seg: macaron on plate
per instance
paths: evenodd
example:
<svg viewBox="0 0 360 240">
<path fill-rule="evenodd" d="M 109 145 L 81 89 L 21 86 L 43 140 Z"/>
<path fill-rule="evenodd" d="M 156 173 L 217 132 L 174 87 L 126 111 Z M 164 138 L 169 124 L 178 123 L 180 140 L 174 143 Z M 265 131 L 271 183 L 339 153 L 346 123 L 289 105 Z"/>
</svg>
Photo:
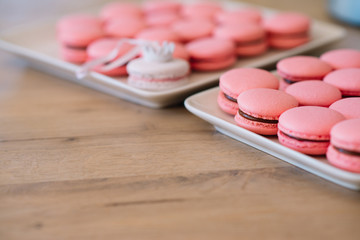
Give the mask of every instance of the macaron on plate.
<svg viewBox="0 0 360 240">
<path fill-rule="evenodd" d="M 286 57 L 304 52 L 338 40 L 344 36 L 345 32 L 342 28 L 334 25 L 314 20 L 311 20 L 311 25 L 309 41 L 299 46 L 289 49 L 272 49 L 255 56 L 237 57 L 235 63 L 229 62 L 226 68 L 218 69 L 219 65 L 215 68 L 207 69 L 215 63 L 203 65 L 192 62 L 193 58 L 190 58 L 191 65 L 196 65 L 199 69 L 194 69 L 188 76 L 188 81 L 184 84 L 180 84 L 170 88 L 154 90 L 152 89 L 142 89 L 128 83 L 126 76 L 122 77 L 107 76 L 98 72 L 93 71 L 84 78 L 80 80 L 76 78 L 76 71 L 78 71 L 81 65 L 64 61 L 59 57 L 59 44 L 57 40 L 57 34 L 56 23 L 63 16 L 58 16 L 55 18 L 29 25 L 25 25 L 4 31 L 0 32 L 0 48 L 23 58 L 32 66 L 43 71 L 108 94 L 139 104 L 154 108 L 161 108 L 181 102 L 188 96 L 198 91 L 218 84 L 219 76 L 231 68 L 244 67 L 260 67 L 274 63 L 279 60 Z M 235 2 L 224 2 L 222 8 L 226 10 L 254 7 L 260 11 L 265 19 L 279 13 L 277 11 L 252 5 Z M 83 10 L 86 14 L 99 14 L 99 10 L 103 7 L 103 4 L 97 6 L 93 5 L 88 10 L 85 6 Z M 137 9 L 132 6 L 125 7 L 134 9 L 135 13 L 128 17 L 136 17 Z M 103 21 L 111 21 L 106 20 L 108 16 L 103 11 Z M 207 55 L 206 61 L 213 61 L 212 57 Z"/>
<path fill-rule="evenodd" d="M 191 96 L 185 100 L 185 106 L 190 112 L 213 125 L 218 131 L 230 137 L 276 157 L 284 161 L 303 169 L 320 177 L 350 189 L 356 190 L 360 191 L 360 173 L 349 171 L 344 166 L 340 168 L 335 164 L 328 161 L 325 155 L 309 155 L 280 144 L 277 135 L 270 136 L 262 133 L 262 135 L 255 133 L 259 131 L 253 131 L 245 125 L 239 125 L 233 115 L 226 113 L 218 106 L 217 100 L 220 90 L 219 86 L 201 92 Z M 250 95 L 254 89 L 246 92 L 238 98 L 249 98 L 245 94 Z M 269 92 L 276 91 L 271 89 L 260 89 L 261 91 L 265 90 Z M 243 105 L 247 103 L 242 100 L 241 103 Z M 296 108 L 291 108 L 289 112 Z M 251 107 L 250 104 L 246 107 Z M 331 109 L 325 109 L 331 111 Z"/>
</svg>

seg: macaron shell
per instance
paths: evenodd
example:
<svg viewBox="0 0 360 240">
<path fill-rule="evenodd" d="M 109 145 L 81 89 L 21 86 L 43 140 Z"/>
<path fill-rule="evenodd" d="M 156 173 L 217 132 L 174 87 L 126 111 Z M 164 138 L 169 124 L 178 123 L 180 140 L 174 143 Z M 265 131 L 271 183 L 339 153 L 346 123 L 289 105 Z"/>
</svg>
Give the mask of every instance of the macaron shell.
<svg viewBox="0 0 360 240">
<path fill-rule="evenodd" d="M 227 40 L 212 38 L 202 38 L 191 42 L 186 45 L 186 47 L 191 57 L 195 59 L 212 59 L 222 57 L 230 57 L 235 54 L 234 53 L 235 47 L 233 43 L 231 41 Z"/>
<path fill-rule="evenodd" d="M 65 29 L 60 32 L 59 31 L 58 37 L 62 44 L 75 47 L 85 47 L 94 41 L 103 37 L 104 33 L 102 29 L 98 27 L 92 26 L 83 26 L 73 25 L 73 27 Z"/>
<path fill-rule="evenodd" d="M 360 118 L 360 97 L 354 97 L 350 98 L 344 98 L 337 101 L 332 104 L 331 104 L 329 108 L 337 111 L 344 115 L 347 119 L 358 118 Z"/>
<path fill-rule="evenodd" d="M 68 28 L 72 28 L 74 25 L 83 26 L 94 26 L 100 28 L 102 27 L 102 23 L 100 19 L 96 16 L 91 15 L 87 14 L 83 14 L 79 14 L 67 15 L 58 20 L 56 27 L 56 29 L 58 33 L 64 30 L 65 32 Z"/>
<path fill-rule="evenodd" d="M 236 57 L 234 56 L 230 56 L 230 57 L 225 59 L 221 58 L 217 59 L 212 59 L 209 61 L 205 61 L 195 62 L 191 61 L 191 68 L 195 70 L 204 71 L 213 71 L 218 70 L 225 69 L 233 65 L 236 61 Z"/>
<path fill-rule="evenodd" d="M 261 88 L 257 88 L 253 89 L 250 89 L 241 93 L 237 99 L 238 105 L 240 110 L 250 116 L 257 118 L 269 120 L 278 120 L 280 114 L 289 109 L 298 106 L 297 100 L 293 97 L 285 92 L 273 89 Z M 277 124 L 271 123 L 266 123 L 258 121 L 253 121 L 242 117 L 238 112 L 234 119 L 238 125 L 256 133 L 267 135 L 275 135 L 277 132 Z"/>
<path fill-rule="evenodd" d="M 218 95 L 217 102 L 219 107 L 225 112 L 233 116 L 237 114 L 239 108 L 237 102 L 234 102 L 229 100 L 225 97 L 223 92 L 220 90 Z"/>
<path fill-rule="evenodd" d="M 288 79 L 296 81 L 307 80 L 322 80 L 326 74 L 328 74 L 332 69 L 330 65 L 323 61 L 318 58 L 310 56 L 293 56 L 295 57 L 290 57 L 283 59 L 277 63 L 277 71 L 280 76 Z"/>
<path fill-rule="evenodd" d="M 336 70 L 330 73 L 324 78 L 324 82 L 328 83 L 336 87 L 341 91 L 344 96 L 360 96 L 360 68 L 349 68 L 345 69 L 342 69 Z"/>
<path fill-rule="evenodd" d="M 185 18 L 200 19 L 198 18 L 205 19 L 212 19 L 215 15 L 218 12 L 222 10 L 222 8 L 220 4 L 216 2 L 206 1 L 202 1 L 204 2 L 197 2 L 184 5 L 182 9 L 181 8 L 181 13 Z"/>
<path fill-rule="evenodd" d="M 352 68 L 360 68 L 360 52 L 359 50 L 351 49 L 335 49 L 337 50 L 332 50 L 325 53 L 320 56 L 320 59 L 326 62 L 330 65 L 335 69 Z"/>
<path fill-rule="evenodd" d="M 104 29 L 105 33 L 109 36 L 121 38 L 131 38 L 135 37 L 137 33 L 138 33 L 146 27 L 145 22 L 141 19 L 133 17 L 125 16 L 127 17 L 117 17 L 112 19 L 106 23 Z"/>
<path fill-rule="evenodd" d="M 265 70 L 253 68 L 237 68 L 228 71 L 220 76 L 219 85 L 221 90 L 229 96 L 236 100 L 240 93 L 246 90 L 254 88 L 265 88 L 278 89 L 279 85 L 279 81 L 274 75 L 269 72 Z"/>
<path fill-rule="evenodd" d="M 87 53 L 90 59 L 93 59 L 103 57 L 107 55 L 112 51 L 114 50 L 117 45 L 119 41 L 118 39 L 108 38 L 103 38 L 96 41 L 89 45 L 87 49 Z M 117 57 L 122 56 L 133 48 L 135 46 L 127 43 L 123 43 L 119 48 L 119 52 Z"/>
<path fill-rule="evenodd" d="M 257 44 L 242 46 L 241 45 L 236 47 L 236 54 L 239 56 L 246 56 L 244 57 L 250 56 L 254 56 L 259 55 L 265 52 L 268 48 L 267 44 L 265 41 Z"/>
<path fill-rule="evenodd" d="M 106 21 L 119 16 L 124 15 L 129 15 L 137 17 L 141 17 L 142 15 L 142 11 L 139 5 L 128 2 L 118 2 L 120 1 L 116 2 L 109 3 L 103 7 L 100 13 L 101 18 Z"/>
<path fill-rule="evenodd" d="M 276 135 L 277 131 L 277 124 L 271 124 L 259 122 L 251 121 L 242 117 L 238 112 L 237 112 L 234 118 L 235 121 L 237 125 L 253 132 L 258 134 L 265 135 Z"/>
<path fill-rule="evenodd" d="M 178 15 L 171 12 L 158 12 L 160 13 L 152 14 L 148 14 L 145 18 L 146 24 L 151 27 L 168 27 L 179 19 L 179 17 Z"/>
<path fill-rule="evenodd" d="M 188 42 L 199 38 L 210 37 L 214 28 L 214 24 L 211 21 L 207 20 L 194 20 L 189 19 L 185 20 L 181 20 L 174 23 L 171 28 L 179 37 L 183 42 Z"/>
<path fill-rule="evenodd" d="M 308 30 L 310 26 L 310 18 L 305 15 L 299 13 L 291 12 L 283 12 L 285 13 L 280 13 L 269 18 L 264 21 L 264 25 L 267 31 L 271 33 L 284 34 L 292 34 L 302 32 L 304 32 Z"/>
<path fill-rule="evenodd" d="M 325 154 L 330 143 L 328 142 L 319 142 L 299 141 L 297 140 L 289 137 L 284 134 L 283 133 L 283 132 L 279 130 L 277 134 L 278 136 L 279 142 L 283 145 L 295 150 L 301 152 L 305 154 L 316 155 L 321 155 Z"/>
<path fill-rule="evenodd" d="M 360 153 L 360 118 L 356 119 L 350 119 L 337 123 L 331 130 L 331 144 L 337 147 L 348 150 L 358 152 Z M 358 157 L 360 161 L 360 156 L 358 156 Z"/>
<path fill-rule="evenodd" d="M 355 156 L 342 153 L 338 151 L 331 145 L 330 145 L 327 150 L 326 155 L 327 158 L 330 163 L 335 166 L 342 169 L 353 172 L 358 173 L 360 173 L 360 158 L 359 156 Z"/>
<path fill-rule="evenodd" d="M 296 47 L 304 44 L 308 42 L 309 42 L 310 38 L 308 36 L 298 37 L 271 37 L 271 35 L 268 39 L 268 45 L 274 48 L 281 49 L 288 49 Z"/>
<path fill-rule="evenodd" d="M 255 89 L 250 89 L 243 92 L 238 96 L 237 101 L 240 109 L 247 114 L 257 118 L 272 120 L 277 120 L 282 113 L 287 110 L 298 106 L 298 101 L 292 96 L 282 91 L 273 89 L 265 88 L 253 88 Z"/>
<path fill-rule="evenodd" d="M 244 23 L 246 24 L 232 25 L 226 25 L 218 26 L 214 31 L 214 36 L 218 38 L 226 39 L 231 40 L 237 42 L 244 43 L 265 38 L 265 30 L 259 25 L 251 23 Z"/>
<path fill-rule="evenodd" d="M 281 114 L 278 126 L 280 131 L 295 137 L 304 139 L 315 140 L 330 140 L 330 129 L 337 123 L 346 119 L 343 115 L 336 111 L 328 108 L 315 106 L 303 106 L 290 109 Z"/>
<path fill-rule="evenodd" d="M 318 80 L 309 80 L 307 81 L 302 81 L 292 84 L 285 89 L 286 93 L 290 94 L 296 98 L 301 106 L 307 105 L 312 106 L 318 106 L 329 107 L 333 103 L 341 98 L 341 94 L 340 90 L 333 86 L 322 81 Z"/>
<path fill-rule="evenodd" d="M 161 42 L 165 41 L 172 42 L 179 42 L 180 40 L 177 34 L 175 33 L 171 30 L 167 28 L 163 27 L 151 27 L 153 28 L 148 28 L 143 30 L 136 35 L 136 38 L 139 39 L 156 41 Z"/>
<path fill-rule="evenodd" d="M 143 7 L 144 12 L 147 14 L 156 14 L 165 12 L 170 13 L 175 13 L 179 12 L 182 6 L 181 3 L 174 1 L 154 0 L 150 1 L 148 1 L 144 2 Z"/>
<path fill-rule="evenodd" d="M 86 49 L 77 49 L 71 48 L 64 46 L 61 45 L 59 51 L 60 56 L 63 60 L 77 64 L 81 64 L 85 62 L 86 61 L 88 56 L 87 57 Z"/>
<path fill-rule="evenodd" d="M 243 8 L 239 9 L 230 11 L 221 11 L 216 14 L 215 17 L 216 22 L 217 22 L 224 25 L 231 24 L 245 23 L 246 22 L 260 24 L 262 19 L 262 16 L 260 11 L 254 8 Z"/>
</svg>

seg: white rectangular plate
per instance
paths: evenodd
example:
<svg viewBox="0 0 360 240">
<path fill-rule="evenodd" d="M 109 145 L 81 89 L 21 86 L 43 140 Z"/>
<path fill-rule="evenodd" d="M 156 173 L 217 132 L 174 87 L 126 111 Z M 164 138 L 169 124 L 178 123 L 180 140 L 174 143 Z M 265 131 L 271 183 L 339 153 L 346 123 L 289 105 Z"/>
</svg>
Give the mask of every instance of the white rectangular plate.
<svg viewBox="0 0 360 240">
<path fill-rule="evenodd" d="M 238 126 L 236 124 L 232 116 L 225 113 L 217 106 L 217 96 L 220 89 L 217 87 L 196 94 L 187 98 L 185 101 L 185 107 L 195 115 L 210 123 L 220 132 L 232 138 L 242 142 L 296 166 L 321 177 L 328 180 L 350 189 L 356 190 L 360 190 L 360 174 L 348 172 L 330 165 L 324 156 L 320 157 L 317 157 L 306 155 L 281 145 L 278 141 L 276 136 L 266 137 L 252 132 Z"/>
<path fill-rule="evenodd" d="M 40 23 L 19 27 L 0 33 L 0 48 L 21 57 L 25 59 L 34 67 L 43 71 L 89 87 L 123 99 L 154 108 L 159 108 L 171 105 L 182 101 L 188 96 L 200 90 L 214 86 L 217 84 L 219 76 L 226 71 L 198 72 L 193 72 L 190 76 L 190 81 L 185 85 L 167 90 L 155 91 L 141 90 L 128 85 L 125 78 L 113 78 L 94 72 L 90 73 L 84 80 L 77 80 L 75 76 L 75 71 L 80 67 L 62 60 L 58 57 L 58 45 L 55 30 L 56 18 L 52 21 L 43 21 Z M 311 40 L 307 43 L 301 46 L 287 50 L 270 50 L 266 53 L 260 56 L 249 58 L 240 58 L 233 67 L 261 67 L 272 64 L 285 57 L 301 53 L 335 41 L 341 38 L 345 35 L 345 31 L 341 28 L 335 25 L 313 20 L 311 31 Z M 229 3 L 224 3 L 225 8 L 243 7 L 249 5 L 238 3 Z M 276 11 L 264 8 L 258 7 L 263 12 L 264 18 L 277 12 Z"/>
</svg>

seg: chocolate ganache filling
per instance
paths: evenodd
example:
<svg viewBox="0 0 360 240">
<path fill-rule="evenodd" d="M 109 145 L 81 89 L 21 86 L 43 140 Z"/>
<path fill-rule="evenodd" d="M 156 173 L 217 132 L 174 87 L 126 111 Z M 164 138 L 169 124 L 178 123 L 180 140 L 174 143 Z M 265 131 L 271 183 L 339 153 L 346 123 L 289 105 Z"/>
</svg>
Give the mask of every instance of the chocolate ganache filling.
<svg viewBox="0 0 360 240">
<path fill-rule="evenodd" d="M 237 103 L 237 99 L 233 98 L 230 96 L 224 93 L 225 98 L 226 98 L 231 101 Z"/>
<path fill-rule="evenodd" d="M 360 152 L 359 152 L 348 150 L 334 146 L 333 147 L 334 149 L 341 153 L 348 154 L 346 155 L 360 156 Z"/>
<path fill-rule="evenodd" d="M 316 142 L 329 142 L 329 140 L 321 140 L 309 139 L 305 139 L 293 136 L 285 133 L 281 131 L 281 133 L 290 138 L 300 141 Z"/>
<path fill-rule="evenodd" d="M 266 123 L 273 124 L 277 124 L 278 122 L 278 120 L 263 119 L 261 118 L 254 117 L 250 115 L 247 114 L 239 109 L 239 111 L 238 111 L 240 116 L 244 117 L 246 119 L 253 121 Z"/>
<path fill-rule="evenodd" d="M 289 83 L 287 84 L 292 84 L 296 82 L 297 81 L 288 80 L 290 79 L 283 78 L 284 82 Z"/>
</svg>

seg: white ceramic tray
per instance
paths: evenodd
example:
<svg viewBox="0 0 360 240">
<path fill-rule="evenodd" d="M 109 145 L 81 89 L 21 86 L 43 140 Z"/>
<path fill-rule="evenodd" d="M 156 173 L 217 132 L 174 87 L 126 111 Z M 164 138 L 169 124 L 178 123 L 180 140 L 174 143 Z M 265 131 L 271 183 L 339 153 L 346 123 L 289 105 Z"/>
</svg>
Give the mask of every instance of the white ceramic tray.
<svg viewBox="0 0 360 240">
<path fill-rule="evenodd" d="M 210 123 L 220 132 L 232 138 L 247 144 L 251 146 L 274 156 L 289 163 L 328 180 L 350 189 L 356 190 L 360 190 L 360 174 L 349 172 L 335 167 L 329 164 L 325 157 L 317 157 L 306 155 L 281 145 L 278 141 L 276 136 L 268 137 L 262 136 L 237 126 L 232 116 L 225 113 L 217 106 L 217 95 L 219 91 L 219 87 L 217 87 L 196 94 L 187 98 L 185 101 L 185 107 L 195 115 Z"/>
<path fill-rule="evenodd" d="M 75 71 L 80 67 L 62 60 L 58 58 L 58 46 L 55 35 L 55 29 L 56 19 L 19 27 L 0 33 L 0 48 L 23 58 L 27 60 L 30 65 L 40 70 L 92 88 L 120 98 L 150 107 L 159 108 L 171 105 L 182 101 L 188 96 L 200 90 L 216 85 L 218 81 L 218 77 L 226 70 L 209 72 L 194 72 L 190 75 L 190 79 L 189 83 L 183 86 L 167 90 L 157 91 L 150 91 L 138 89 L 128 85 L 125 78 L 113 78 L 94 72 L 90 73 L 84 80 L 77 80 L 75 76 Z M 299 47 L 288 50 L 270 50 L 266 53 L 257 57 L 239 59 L 234 67 L 260 67 L 275 63 L 278 60 L 288 56 L 299 54 L 335 41 L 341 38 L 345 35 L 345 31 L 341 28 L 335 25 L 313 20 L 311 31 L 311 41 Z M 229 8 L 249 6 L 241 3 L 232 3 L 226 2 L 224 7 Z M 277 11 L 258 7 L 263 13 L 264 18 L 277 12 Z"/>
</svg>

